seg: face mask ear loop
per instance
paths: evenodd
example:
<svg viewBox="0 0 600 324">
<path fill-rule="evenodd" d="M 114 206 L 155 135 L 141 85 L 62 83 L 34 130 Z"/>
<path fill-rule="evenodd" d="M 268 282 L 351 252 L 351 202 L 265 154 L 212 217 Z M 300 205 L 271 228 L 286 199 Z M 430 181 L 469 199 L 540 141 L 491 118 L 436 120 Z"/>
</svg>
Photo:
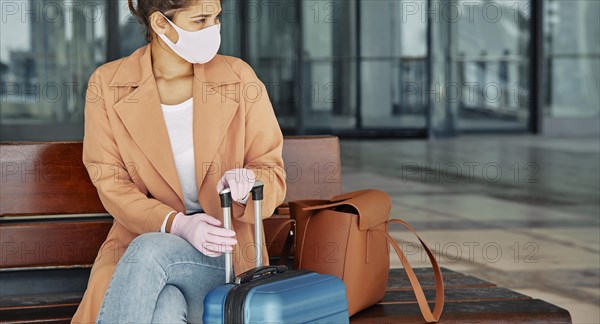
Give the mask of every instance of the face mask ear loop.
<svg viewBox="0 0 600 324">
<path fill-rule="evenodd" d="M 180 33 L 181 28 L 179 27 L 173 22 L 165 16 L 162 12 L 158 11 L 161 16 L 165 18 L 165 19 L 176 31 L 178 35 L 178 38 L 177 43 L 170 42 L 174 44 L 180 43 L 179 42 L 179 41 L 181 38 L 181 31 Z M 168 38 L 166 34 L 162 34 L 166 37 L 164 38 Z"/>
</svg>

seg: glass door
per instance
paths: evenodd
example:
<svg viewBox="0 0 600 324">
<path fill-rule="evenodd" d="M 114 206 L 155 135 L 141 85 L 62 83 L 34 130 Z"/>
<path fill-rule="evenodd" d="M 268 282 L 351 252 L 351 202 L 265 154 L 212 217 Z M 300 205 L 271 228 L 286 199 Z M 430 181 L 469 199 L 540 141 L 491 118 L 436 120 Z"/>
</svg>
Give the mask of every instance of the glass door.
<svg viewBox="0 0 600 324">
<path fill-rule="evenodd" d="M 301 81 L 299 81 L 298 56 L 300 31 L 298 27 L 300 23 L 299 18 L 300 13 L 296 0 L 283 0 L 277 1 L 265 0 L 238 1 L 243 6 L 241 44 L 242 57 L 251 65 L 267 88 L 279 122 L 285 133 L 292 133 L 298 128 L 301 121 L 297 116 L 297 108 L 304 89 Z"/>
<path fill-rule="evenodd" d="M 552 118 L 568 118 L 593 120 L 597 123 L 600 116 L 600 60 L 600 20 L 598 16 L 600 12 L 600 1 L 576 0 L 578 1 L 550 0 L 545 5 L 544 32 L 545 58 L 544 63 L 546 71 L 545 98 L 546 107 L 545 116 Z"/>
<path fill-rule="evenodd" d="M 491 1 L 445 0 L 430 0 L 428 12 L 430 17 L 431 39 L 431 47 L 430 62 L 432 71 L 429 88 L 429 96 L 431 111 L 430 136 L 450 136 L 456 133 L 467 132 L 530 131 L 533 91 L 530 79 L 532 66 L 532 15 L 531 0 Z"/>
<path fill-rule="evenodd" d="M 14 1 L 2 1 L 2 19 L 0 31 L 0 96 L 1 103 L 0 116 L 1 125 L 0 138 L 4 141 L 48 141 L 79 140 L 82 136 L 85 99 L 85 93 L 89 77 L 95 68 L 106 61 L 107 38 L 105 17 L 106 7 L 104 1 L 92 2 L 82 5 L 73 0 L 16 0 Z"/>
<path fill-rule="evenodd" d="M 310 132 L 320 132 L 332 130 L 354 130 L 357 126 L 357 112 L 356 89 L 357 85 L 356 62 L 356 9 L 357 1 L 351 0 L 335 0 L 331 1 L 302 1 L 302 80 L 304 95 L 302 106 L 305 131 Z"/>
<path fill-rule="evenodd" d="M 452 45 L 448 49 L 453 69 L 452 82 L 444 92 L 456 111 L 456 127 L 459 132 L 472 131 L 527 131 L 529 127 L 532 92 L 530 76 L 532 43 L 531 26 L 531 4 L 529 0 L 497 1 L 480 1 L 455 0 L 448 2 L 454 6 L 440 9 L 448 23 Z"/>
<path fill-rule="evenodd" d="M 427 77 L 427 28 L 425 12 L 426 0 L 376 0 L 374 1 L 360 1 L 360 22 L 361 110 L 362 124 L 363 128 L 384 129 L 426 129 L 426 120 L 427 99 L 424 95 Z"/>
<path fill-rule="evenodd" d="M 245 14 L 242 50 L 243 56 L 255 69 L 263 81 L 267 84 L 280 124 L 291 133 L 308 134 L 341 134 L 358 135 L 368 132 L 370 136 L 384 135 L 390 132 L 418 130 L 421 134 L 425 134 L 427 98 L 424 94 L 427 76 L 427 29 L 426 18 L 422 14 L 427 0 L 332 0 L 328 1 L 312 0 L 286 0 L 275 2 L 268 0 L 242 0 Z"/>
</svg>

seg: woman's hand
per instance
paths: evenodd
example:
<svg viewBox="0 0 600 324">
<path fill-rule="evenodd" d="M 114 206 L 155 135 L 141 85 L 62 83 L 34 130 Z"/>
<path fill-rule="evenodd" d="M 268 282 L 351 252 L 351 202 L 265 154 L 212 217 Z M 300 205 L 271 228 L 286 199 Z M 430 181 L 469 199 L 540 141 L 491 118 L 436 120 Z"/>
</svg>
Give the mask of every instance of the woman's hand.
<svg viewBox="0 0 600 324">
<path fill-rule="evenodd" d="M 180 212 L 175 216 L 169 232 L 183 238 L 191 244 L 198 250 L 207 256 L 216 257 L 220 256 L 224 252 L 229 252 L 233 251 L 233 245 L 238 243 L 234 237 L 236 233 L 232 230 L 219 227 L 221 223 L 219 220 L 205 213 L 198 213 L 187 216 Z"/>
<path fill-rule="evenodd" d="M 216 188 L 218 193 L 225 188 L 231 188 L 231 195 L 233 200 L 242 203 L 244 203 L 256 180 L 255 174 L 253 170 L 245 168 L 237 168 L 226 171 L 225 173 L 218 182 Z"/>
</svg>

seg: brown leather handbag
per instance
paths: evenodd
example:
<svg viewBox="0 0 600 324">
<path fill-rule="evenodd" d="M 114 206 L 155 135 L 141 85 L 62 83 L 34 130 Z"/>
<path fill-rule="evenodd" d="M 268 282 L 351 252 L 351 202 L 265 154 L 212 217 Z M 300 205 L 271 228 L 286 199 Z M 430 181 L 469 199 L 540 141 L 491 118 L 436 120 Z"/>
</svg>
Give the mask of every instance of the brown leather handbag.
<svg viewBox="0 0 600 324">
<path fill-rule="evenodd" d="M 350 316 L 381 301 L 385 294 L 390 266 L 390 252 L 388 242 L 392 245 L 406 272 L 424 318 L 428 323 L 439 321 L 444 303 L 444 286 L 441 272 L 434 256 L 412 227 L 400 219 L 388 219 L 391 209 L 391 200 L 388 194 L 378 189 L 364 189 L 335 196 L 328 200 L 313 199 L 289 201 L 290 216 L 296 223 L 296 239 L 294 253 L 294 269 L 306 269 L 320 273 L 336 275 L 342 279 L 346 287 Z M 436 285 L 436 299 L 433 313 L 430 309 L 425 295 L 417 277 L 414 273 L 401 248 L 388 232 L 388 223 L 400 223 L 416 235 L 429 257 L 433 267 Z"/>
</svg>

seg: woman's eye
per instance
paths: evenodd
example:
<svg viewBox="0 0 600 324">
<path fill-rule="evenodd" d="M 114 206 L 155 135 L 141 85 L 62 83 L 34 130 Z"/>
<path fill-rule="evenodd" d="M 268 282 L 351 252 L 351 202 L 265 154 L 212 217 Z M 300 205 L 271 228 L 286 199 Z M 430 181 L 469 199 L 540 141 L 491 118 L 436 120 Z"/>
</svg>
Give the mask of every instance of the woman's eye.
<svg viewBox="0 0 600 324">
<path fill-rule="evenodd" d="M 205 18 L 201 18 L 196 20 L 194 20 L 198 23 L 206 23 L 207 21 L 207 19 Z M 219 15 L 215 17 L 215 20 L 218 22 L 220 22 L 221 18 L 221 15 Z"/>
</svg>

